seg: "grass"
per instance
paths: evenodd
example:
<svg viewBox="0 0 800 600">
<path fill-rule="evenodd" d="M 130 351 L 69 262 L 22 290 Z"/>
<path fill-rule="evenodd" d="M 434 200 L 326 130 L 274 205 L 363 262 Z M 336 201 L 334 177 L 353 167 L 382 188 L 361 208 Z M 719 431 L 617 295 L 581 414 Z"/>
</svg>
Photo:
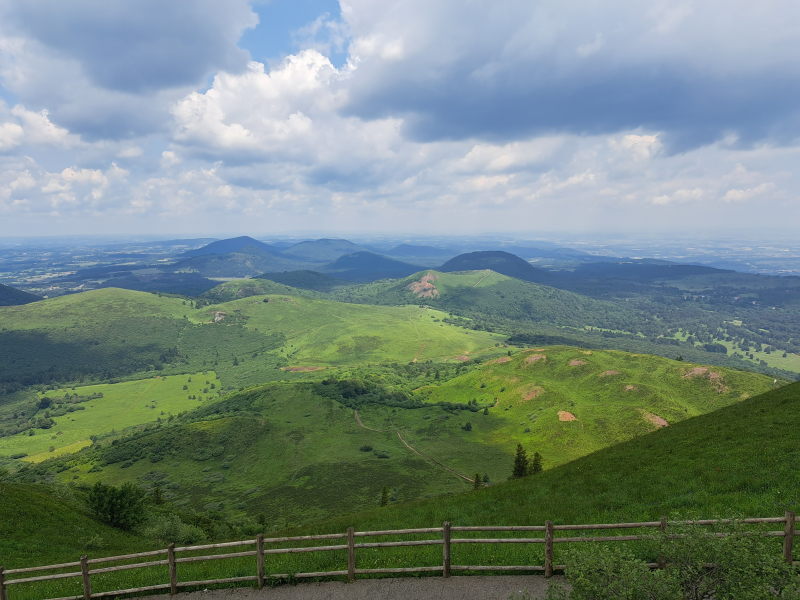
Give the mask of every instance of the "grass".
<svg viewBox="0 0 800 600">
<path fill-rule="evenodd" d="M 186 375 L 156 377 L 144 380 L 56 389 L 38 394 L 40 398 L 58 399 L 75 394 L 88 399 L 72 406 L 82 409 L 59 416 L 53 417 L 54 425 L 47 429 L 32 429 L 15 435 L 0 438 L 0 456 L 7 457 L 23 453 L 27 455 L 22 460 L 36 463 L 47 459 L 77 451 L 92 444 L 91 438 L 129 427 L 167 419 L 171 416 L 196 408 L 206 401 L 216 398 L 220 382 L 214 372 Z M 52 409 L 42 407 L 35 416 L 45 416 Z"/>
<path fill-rule="evenodd" d="M 657 520 L 661 515 L 719 517 L 742 516 L 780 516 L 787 510 L 800 510 L 800 472 L 795 468 L 800 457 L 800 432 L 796 418 L 800 405 L 800 384 L 793 384 L 614 446 L 534 476 L 468 492 L 399 504 L 322 521 L 301 529 L 303 533 L 344 532 L 349 525 L 361 530 L 439 526 L 446 520 L 458 525 L 541 524 L 549 518 L 557 524 Z M 454 545 L 453 564 L 541 564 L 541 546 L 506 544 L 492 546 Z M 358 550 L 358 568 L 440 564 L 441 550 L 437 547 Z M 342 568 L 345 563 L 343 553 L 308 554 L 268 560 L 268 572 L 295 572 Z M 200 567 L 204 572 L 181 570 L 181 577 L 223 577 L 253 573 L 254 565 L 251 559 L 229 559 Z M 108 578 L 97 590 L 143 583 L 166 582 L 165 574 L 129 572 L 115 580 Z M 77 549 L 73 542 L 65 544 L 63 554 L 34 562 L 74 559 Z M 13 595 L 12 600 L 42 598 L 32 589 Z M 67 583 L 47 589 L 53 595 L 67 589 Z M 20 544 L 0 537 L 0 544 L 19 548 Z M 564 546 L 556 544 L 556 563 L 561 558 Z M 71 521 L 75 513 L 67 511 L 61 517 Z M 780 540 L 775 540 L 775 552 L 780 553 Z M 1 503 L 0 510 L 9 511 L 8 503 Z M 133 549 L 145 543 L 131 540 Z M 22 560 L 18 549 L 11 554 Z"/>
</svg>

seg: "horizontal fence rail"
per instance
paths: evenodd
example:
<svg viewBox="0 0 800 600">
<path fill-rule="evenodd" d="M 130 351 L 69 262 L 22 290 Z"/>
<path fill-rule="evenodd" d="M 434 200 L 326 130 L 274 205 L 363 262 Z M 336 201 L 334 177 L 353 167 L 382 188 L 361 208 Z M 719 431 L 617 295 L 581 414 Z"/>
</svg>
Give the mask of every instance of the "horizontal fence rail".
<svg viewBox="0 0 800 600">
<path fill-rule="evenodd" d="M 556 525 L 549 521 L 542 525 L 512 526 L 454 526 L 447 522 L 440 527 L 369 531 L 355 531 L 352 527 L 343 533 L 266 538 L 262 534 L 253 539 L 219 543 L 176 547 L 173 543 L 166 549 L 91 559 L 83 555 L 79 561 L 51 565 L 6 569 L 0 566 L 0 600 L 9 600 L 9 587 L 52 580 L 74 579 L 81 581 L 82 595 L 48 599 L 53 600 L 89 600 L 128 594 L 168 590 L 172 596 L 182 588 L 227 584 L 254 584 L 261 589 L 269 579 L 344 577 L 353 582 L 357 575 L 425 573 L 438 573 L 447 578 L 453 572 L 539 572 L 548 577 L 555 571 L 564 570 L 564 565 L 554 564 L 554 544 L 617 542 L 651 539 L 653 535 L 641 534 L 624 535 L 558 536 L 558 532 L 594 531 L 654 528 L 667 538 L 685 537 L 684 533 L 667 534 L 669 527 L 705 526 L 731 524 L 784 524 L 781 530 L 739 532 L 744 535 L 783 538 L 783 559 L 793 565 L 794 539 L 799 534 L 795 512 L 787 512 L 781 517 L 668 521 L 665 517 L 658 521 L 627 523 Z M 453 565 L 451 555 L 452 545 L 535 544 L 544 546 L 544 565 Z M 441 565 L 427 566 L 380 568 L 356 568 L 356 551 L 364 549 L 410 547 L 416 546 L 442 546 Z M 268 556 L 330 551 L 347 551 L 346 569 L 295 573 L 267 573 Z M 254 558 L 252 575 L 192 581 L 179 579 L 179 565 L 246 557 Z M 164 567 L 170 582 L 117 590 L 92 592 L 92 576 L 152 567 Z M 539 532 L 542 537 L 456 537 L 452 534 L 495 533 L 527 533 Z M 364 538 L 408 536 L 435 534 L 435 538 L 388 541 L 355 541 Z M 179 554 L 243 547 L 251 549 L 178 557 Z M 304 546 L 286 546 L 298 542 L 322 542 L 328 545 Z M 97 565 L 142 559 L 138 562 L 108 566 Z M 67 571 L 45 575 L 19 576 L 47 571 Z M 664 563 L 649 563 L 650 568 L 664 568 Z M 732 533 L 718 532 L 709 535 L 724 537 Z M 268 544 L 282 544 L 283 548 L 266 548 Z"/>
</svg>

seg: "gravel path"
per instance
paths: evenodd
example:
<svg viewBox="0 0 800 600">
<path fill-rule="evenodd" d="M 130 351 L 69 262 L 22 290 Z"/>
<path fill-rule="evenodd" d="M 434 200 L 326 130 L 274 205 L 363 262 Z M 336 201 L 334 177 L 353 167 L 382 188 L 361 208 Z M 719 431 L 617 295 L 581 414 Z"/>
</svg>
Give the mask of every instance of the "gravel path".
<svg viewBox="0 0 800 600">
<path fill-rule="evenodd" d="M 466 600 L 507 600 L 514 592 L 527 591 L 531 600 L 544 598 L 548 580 L 541 576 L 458 576 L 445 579 L 440 577 L 375 579 L 360 580 L 353 583 L 336 582 L 304 583 L 260 590 L 248 589 L 228 589 L 187 593 L 172 597 L 176 600 Z M 168 600 L 169 595 L 147 597 L 153 599 Z M 554 576 L 550 581 L 560 582 L 564 579 Z"/>
</svg>

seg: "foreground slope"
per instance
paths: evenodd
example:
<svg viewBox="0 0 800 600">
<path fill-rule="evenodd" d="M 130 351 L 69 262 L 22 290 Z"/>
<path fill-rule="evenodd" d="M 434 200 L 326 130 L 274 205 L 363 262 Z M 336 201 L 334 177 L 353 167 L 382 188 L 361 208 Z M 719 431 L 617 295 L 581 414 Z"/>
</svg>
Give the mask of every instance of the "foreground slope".
<svg viewBox="0 0 800 600">
<path fill-rule="evenodd" d="M 549 519 L 562 523 L 594 523 L 656 519 L 661 515 L 782 516 L 785 510 L 800 511 L 800 469 L 800 430 L 796 415 L 800 413 L 800 382 L 787 386 L 603 450 L 543 473 L 469 493 L 403 504 L 326 523 L 325 528 L 340 530 L 347 524 L 362 529 L 435 525 L 447 520 L 460 524 L 540 524 Z"/>
</svg>

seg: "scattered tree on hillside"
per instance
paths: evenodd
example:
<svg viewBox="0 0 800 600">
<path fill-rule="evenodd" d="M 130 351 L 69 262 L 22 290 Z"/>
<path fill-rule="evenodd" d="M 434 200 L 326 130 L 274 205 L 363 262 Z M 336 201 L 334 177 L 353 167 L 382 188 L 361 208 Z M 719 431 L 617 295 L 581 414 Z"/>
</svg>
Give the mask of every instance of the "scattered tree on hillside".
<svg viewBox="0 0 800 600">
<path fill-rule="evenodd" d="M 463 430 L 468 432 L 472 430 L 472 427 L 471 422 L 466 422 L 462 427 Z"/>
<path fill-rule="evenodd" d="M 542 463 L 542 457 L 539 452 L 535 452 L 529 466 L 529 474 L 535 474 L 539 473 L 543 470 Z"/>
<path fill-rule="evenodd" d="M 481 477 L 479 473 L 475 473 L 473 484 L 474 489 L 478 489 L 483 486 L 482 485 L 482 481 Z"/>
<path fill-rule="evenodd" d="M 517 444 L 512 474 L 511 478 L 521 478 L 528 474 L 528 460 L 526 451 L 521 444 Z"/>
<path fill-rule="evenodd" d="M 114 527 L 129 530 L 142 521 L 144 517 L 145 492 L 132 483 L 126 483 L 119 487 L 98 482 L 90 490 L 87 500 L 89 507 L 99 519 Z"/>
</svg>

